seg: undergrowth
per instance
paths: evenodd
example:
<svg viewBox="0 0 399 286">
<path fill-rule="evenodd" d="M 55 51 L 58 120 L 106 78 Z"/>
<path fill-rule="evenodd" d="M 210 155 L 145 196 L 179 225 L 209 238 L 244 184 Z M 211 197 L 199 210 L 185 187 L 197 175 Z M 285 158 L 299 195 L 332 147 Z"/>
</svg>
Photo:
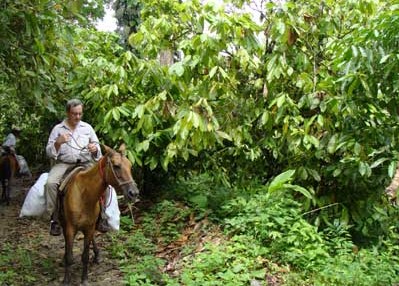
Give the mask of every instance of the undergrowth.
<svg viewBox="0 0 399 286">
<path fill-rule="evenodd" d="M 41 281 L 37 274 L 38 273 L 46 273 L 49 280 L 55 280 L 58 274 L 53 260 L 46 258 L 41 255 L 39 250 L 25 245 L 21 245 L 15 248 L 11 243 L 6 243 L 0 246 L 0 285 L 37 285 Z M 35 244 L 39 244 L 39 240 L 37 240 Z"/>
<path fill-rule="evenodd" d="M 358 247 L 352 240 L 350 232 L 351 226 L 337 219 L 330 222 L 322 230 L 306 220 L 303 204 L 297 198 L 298 191 L 306 195 L 311 194 L 288 183 L 291 178 L 286 175 L 278 178 L 282 182 L 276 182 L 248 190 L 228 190 L 224 187 L 215 185 L 211 178 L 206 176 L 193 177 L 170 188 L 151 208 L 142 211 L 139 222 L 132 228 L 128 217 L 122 219 L 122 231 L 114 236 L 115 241 L 112 245 L 112 253 L 120 259 L 126 285 L 251 285 L 351 285 L 397 285 L 399 281 L 399 245 L 398 224 L 393 221 L 385 236 L 381 236 L 378 243 L 366 248 Z M 188 225 L 200 224 L 191 237 L 202 237 L 197 241 L 190 241 L 184 234 Z M 210 227 L 199 223 L 205 221 L 219 225 L 222 231 L 216 234 L 209 232 Z M 170 246 L 180 249 L 172 256 L 160 255 L 161 250 Z M 172 259 L 179 260 L 174 265 L 174 272 L 166 271 Z M 393 210 L 390 217 L 398 217 L 397 210 Z M 182 237 L 188 240 L 182 244 Z M 221 190 L 221 199 L 217 194 Z"/>
</svg>

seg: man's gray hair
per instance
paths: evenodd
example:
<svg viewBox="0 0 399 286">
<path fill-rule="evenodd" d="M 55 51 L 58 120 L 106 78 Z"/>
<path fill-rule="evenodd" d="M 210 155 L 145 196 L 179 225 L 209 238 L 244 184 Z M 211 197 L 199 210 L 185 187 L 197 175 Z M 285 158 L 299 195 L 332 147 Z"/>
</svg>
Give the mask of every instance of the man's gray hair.
<svg viewBox="0 0 399 286">
<path fill-rule="evenodd" d="M 83 104 L 81 100 L 77 99 L 71 99 L 67 101 L 66 106 L 66 111 L 69 112 L 71 108 L 73 108 L 77 106 L 82 106 L 83 108 Z"/>
</svg>

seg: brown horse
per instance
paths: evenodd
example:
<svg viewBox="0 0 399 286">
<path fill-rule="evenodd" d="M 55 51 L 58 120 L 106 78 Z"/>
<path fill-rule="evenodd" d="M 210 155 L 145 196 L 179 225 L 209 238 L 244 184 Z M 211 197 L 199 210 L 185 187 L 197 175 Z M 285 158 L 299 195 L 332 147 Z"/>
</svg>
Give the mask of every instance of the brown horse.
<svg viewBox="0 0 399 286">
<path fill-rule="evenodd" d="M 5 201 L 8 206 L 10 202 L 10 184 L 13 180 L 16 174 L 18 173 L 19 167 L 18 163 L 14 155 L 9 153 L 0 156 L 0 179 L 2 186 L 3 192 L 2 190 L 1 201 Z"/>
<path fill-rule="evenodd" d="M 99 200 L 104 194 L 108 185 L 113 186 L 118 193 L 123 193 L 125 198 L 131 201 L 135 201 L 139 192 L 131 173 L 131 164 L 124 154 L 125 147 L 123 144 L 118 152 L 106 146 L 101 146 L 104 151 L 104 155 L 98 162 L 88 169 L 79 172 L 71 178 L 66 187 L 66 192 L 60 210 L 60 222 L 63 229 L 63 233 L 65 241 L 65 254 L 64 258 L 65 268 L 64 285 L 69 285 L 71 281 L 71 271 L 70 267 L 73 262 L 73 256 L 72 251 L 75 236 L 79 230 L 84 234 L 84 248 L 81 258 L 83 266 L 81 280 L 83 285 L 88 285 L 88 274 L 89 252 L 90 244 L 93 244 L 94 260 L 95 264 L 99 262 L 99 250 L 94 239 L 96 222 L 100 212 L 100 207 Z"/>
</svg>

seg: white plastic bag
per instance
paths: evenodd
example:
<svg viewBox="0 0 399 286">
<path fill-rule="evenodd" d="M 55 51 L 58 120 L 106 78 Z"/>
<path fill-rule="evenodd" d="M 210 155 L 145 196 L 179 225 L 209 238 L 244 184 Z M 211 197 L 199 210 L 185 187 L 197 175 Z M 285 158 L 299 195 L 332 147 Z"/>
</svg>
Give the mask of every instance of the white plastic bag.
<svg viewBox="0 0 399 286">
<path fill-rule="evenodd" d="M 44 192 L 44 187 L 46 183 L 48 177 L 48 173 L 44 173 L 40 175 L 40 176 L 33 186 L 30 189 L 24 201 L 22 208 L 20 212 L 20 217 L 27 216 L 39 216 L 43 214 L 46 210 L 46 202 Z"/>
<path fill-rule="evenodd" d="M 19 166 L 19 172 L 21 175 L 25 175 L 29 177 L 31 177 L 32 176 L 26 160 L 22 155 L 16 155 L 16 158 L 18 162 Z"/>
<path fill-rule="evenodd" d="M 105 203 L 106 209 L 105 208 L 105 213 L 107 217 L 107 221 L 112 230 L 117 231 L 119 230 L 120 224 L 120 212 L 118 204 L 118 200 L 117 195 L 115 190 L 112 186 L 108 186 L 106 193 Z"/>
</svg>

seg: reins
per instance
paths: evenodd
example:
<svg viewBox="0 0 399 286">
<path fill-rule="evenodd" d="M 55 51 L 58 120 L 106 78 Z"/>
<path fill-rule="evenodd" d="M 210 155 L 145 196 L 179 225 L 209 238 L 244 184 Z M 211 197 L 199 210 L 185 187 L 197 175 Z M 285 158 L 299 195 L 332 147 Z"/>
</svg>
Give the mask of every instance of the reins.
<svg viewBox="0 0 399 286">
<path fill-rule="evenodd" d="M 111 169 L 113 175 L 118 184 L 119 188 L 120 187 L 127 184 L 134 183 L 133 179 L 128 180 L 124 181 L 121 181 L 115 172 L 115 171 L 111 162 L 108 157 L 109 156 L 105 156 L 99 160 L 99 170 L 101 178 L 103 178 L 104 182 L 105 185 L 109 185 L 109 183 L 107 179 L 107 173 L 104 166 L 102 166 L 102 162 L 105 158 L 107 166 Z"/>
<path fill-rule="evenodd" d="M 120 181 L 119 177 L 116 174 L 112 164 L 111 161 L 108 156 L 103 156 L 105 157 L 101 158 L 99 162 L 98 161 L 100 177 L 103 179 L 106 189 L 109 184 L 110 186 L 107 176 L 107 172 L 106 167 L 110 168 L 114 177 L 117 182 L 119 187 L 130 183 L 134 183 L 133 179 L 132 179 L 125 181 Z M 110 196 L 111 196 L 109 200 L 108 206 L 105 206 L 106 208 L 111 204 L 112 200 L 112 193 L 111 191 Z M 102 195 L 101 199 L 103 204 L 104 198 Z M 103 160 L 107 160 L 105 164 L 103 164 Z"/>
<path fill-rule="evenodd" d="M 105 177 L 104 169 L 103 169 L 104 167 L 102 165 L 102 161 L 103 161 L 105 157 L 103 157 L 103 159 L 102 157 L 98 163 L 99 167 L 99 169 L 100 177 L 104 180 L 104 184 L 105 186 L 107 185 L 107 181 Z"/>
<path fill-rule="evenodd" d="M 102 164 L 103 159 L 104 161 L 104 156 L 99 162 L 99 167 L 100 177 L 104 180 L 104 184 L 106 188 L 108 188 L 107 183 L 107 181 L 105 177 L 105 173 Z M 112 201 L 112 192 L 110 192 L 110 196 L 108 205 L 104 207 L 107 208 L 110 206 L 110 205 Z M 105 197 L 103 193 L 100 198 L 101 204 L 104 205 Z"/>
</svg>

